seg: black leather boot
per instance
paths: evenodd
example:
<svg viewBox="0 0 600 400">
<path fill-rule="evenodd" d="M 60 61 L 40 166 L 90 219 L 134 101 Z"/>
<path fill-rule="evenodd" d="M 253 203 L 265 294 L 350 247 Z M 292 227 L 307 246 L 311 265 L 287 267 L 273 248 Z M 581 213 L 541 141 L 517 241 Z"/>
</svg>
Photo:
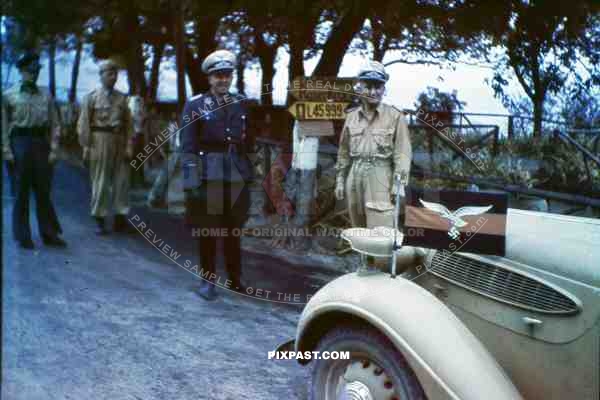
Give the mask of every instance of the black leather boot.
<svg viewBox="0 0 600 400">
<path fill-rule="evenodd" d="M 108 234 L 108 232 L 105 226 L 105 221 L 104 217 L 95 217 L 96 225 L 97 225 L 96 228 L 95 233 L 98 235 L 104 235 Z"/>
<path fill-rule="evenodd" d="M 197 294 L 201 296 L 203 298 L 208 301 L 213 301 L 217 298 L 217 294 L 215 285 L 214 283 L 209 281 L 203 280 L 200 288 L 197 290 Z"/>
<path fill-rule="evenodd" d="M 43 242 L 46 246 L 61 247 L 66 247 L 67 243 L 61 238 L 57 235 L 42 235 L 42 238 Z"/>
<path fill-rule="evenodd" d="M 18 240 L 19 247 L 30 250 L 35 248 L 33 241 L 30 239 L 24 239 L 22 240 Z"/>
<path fill-rule="evenodd" d="M 247 287 L 238 276 L 234 278 L 230 277 L 231 283 L 230 289 L 236 292 L 243 294 L 247 294 L 246 289 L 247 291 Z"/>
<path fill-rule="evenodd" d="M 125 215 L 115 215 L 114 219 L 113 228 L 114 232 L 121 233 L 132 233 L 135 231 L 134 230 L 128 223 Z"/>
</svg>

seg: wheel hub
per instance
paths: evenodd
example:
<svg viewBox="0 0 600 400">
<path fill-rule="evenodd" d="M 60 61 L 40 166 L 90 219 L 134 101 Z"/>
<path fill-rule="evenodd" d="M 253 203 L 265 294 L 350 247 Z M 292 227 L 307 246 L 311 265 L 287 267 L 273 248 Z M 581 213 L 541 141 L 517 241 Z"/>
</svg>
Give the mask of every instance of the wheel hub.
<svg viewBox="0 0 600 400">
<path fill-rule="evenodd" d="M 375 400 L 372 395 L 369 389 L 366 385 L 359 381 L 352 381 L 344 385 L 340 394 L 339 400 Z"/>
<path fill-rule="evenodd" d="M 388 400 L 397 399 L 393 386 L 389 378 L 383 369 L 373 362 L 365 360 L 351 362 L 345 370 L 338 387 L 338 400 Z"/>
</svg>

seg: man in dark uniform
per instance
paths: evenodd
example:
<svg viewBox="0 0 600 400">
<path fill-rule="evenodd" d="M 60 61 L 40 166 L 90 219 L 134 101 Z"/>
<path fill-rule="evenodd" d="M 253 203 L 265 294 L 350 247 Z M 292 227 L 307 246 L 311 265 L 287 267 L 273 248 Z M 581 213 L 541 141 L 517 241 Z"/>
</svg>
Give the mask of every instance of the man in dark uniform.
<svg viewBox="0 0 600 400">
<path fill-rule="evenodd" d="M 6 92 L 2 98 L 3 157 L 13 168 L 15 183 L 15 201 L 13 211 L 13 233 L 20 246 L 26 249 L 34 249 L 29 222 L 29 202 L 30 192 L 33 188 L 36 202 L 36 212 L 40 234 L 45 245 L 63 247 L 67 245 L 59 236 L 61 229 L 50 198 L 51 192 L 52 166 L 56 160 L 61 132 L 60 122 L 55 101 L 48 92 L 38 87 L 36 83 L 40 68 L 39 56 L 31 51 L 27 51 L 19 58 L 17 65 L 22 77 L 21 83 Z"/>
<path fill-rule="evenodd" d="M 217 237 L 222 236 L 224 240 L 224 255 L 229 281 L 225 281 L 224 286 L 239 292 L 246 291 L 241 281 L 240 228 L 246 220 L 249 207 L 249 191 L 245 183 L 252 179 L 252 168 L 246 153 L 250 141 L 246 138 L 247 112 L 241 97 L 229 93 L 236 61 L 232 52 L 220 50 L 212 53 L 203 62 L 202 69 L 208 76 L 210 92 L 190 98 L 186 103 L 182 117 L 182 163 L 184 174 L 184 187 L 186 191 L 186 224 L 192 227 L 193 234 L 198 237 L 202 274 L 206 279 L 199 290 L 199 295 L 208 300 L 214 300 L 217 296 L 213 281 L 218 281 L 215 267 Z"/>
</svg>

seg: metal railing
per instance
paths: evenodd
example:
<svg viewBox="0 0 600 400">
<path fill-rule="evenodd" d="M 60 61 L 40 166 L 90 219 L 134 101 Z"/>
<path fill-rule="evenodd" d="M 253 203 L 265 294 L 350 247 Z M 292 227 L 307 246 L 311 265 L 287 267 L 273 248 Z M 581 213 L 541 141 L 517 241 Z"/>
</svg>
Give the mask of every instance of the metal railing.
<svg viewBox="0 0 600 400">
<path fill-rule="evenodd" d="M 500 133 L 510 138 L 517 136 L 530 136 L 533 130 L 533 116 L 529 115 L 490 113 L 454 112 L 449 114 L 450 118 L 460 127 L 464 126 L 467 127 L 472 124 L 473 117 L 480 119 L 485 119 L 484 123 L 478 122 L 479 125 L 495 125 L 499 127 Z M 569 133 L 580 133 L 588 135 L 600 135 L 600 126 L 587 129 L 577 128 L 573 128 L 567 121 L 556 120 L 545 118 L 541 121 L 546 127 L 544 132 L 551 132 L 556 129 L 560 129 Z M 410 124 L 418 124 L 419 117 L 417 119 L 418 110 L 408 109 L 402 110 L 407 114 Z M 491 120 L 495 120 L 495 123 L 487 123 Z"/>
</svg>

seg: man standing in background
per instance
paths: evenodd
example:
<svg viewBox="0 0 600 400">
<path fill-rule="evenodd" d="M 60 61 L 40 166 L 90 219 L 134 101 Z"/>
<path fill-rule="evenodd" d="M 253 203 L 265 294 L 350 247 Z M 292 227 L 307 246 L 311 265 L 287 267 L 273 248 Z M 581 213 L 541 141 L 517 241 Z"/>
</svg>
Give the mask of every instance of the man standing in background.
<svg viewBox="0 0 600 400">
<path fill-rule="evenodd" d="M 33 188 L 36 202 L 36 212 L 40 234 L 45 245 L 63 247 L 67 245 L 59 236 L 61 230 L 51 200 L 51 189 L 52 167 L 57 158 L 61 129 L 56 103 L 50 94 L 36 85 L 40 69 L 39 56 L 31 51 L 27 51 L 19 58 L 17 65 L 22 77 L 20 85 L 6 92 L 2 98 L 2 118 L 3 152 L 4 159 L 10 166 L 13 172 L 15 201 L 13 211 L 13 234 L 21 248 L 33 249 L 29 219 L 29 202 L 30 192 Z"/>
<path fill-rule="evenodd" d="M 394 200 L 394 194 L 399 190 L 403 198 L 405 186 L 408 182 L 412 153 L 408 127 L 403 113 L 394 107 L 381 102 L 385 91 L 385 84 L 389 77 L 382 63 L 372 61 L 366 64 L 359 72 L 355 89 L 359 96 L 360 106 L 349 111 L 341 134 L 336 167 L 336 183 L 335 196 L 339 200 L 346 198 L 352 226 L 357 227 L 366 227 L 366 215 L 365 206 L 367 202 L 390 202 Z"/>
<path fill-rule="evenodd" d="M 132 119 L 134 148 L 134 153 L 142 152 L 144 147 L 147 142 L 145 137 L 146 123 L 146 113 L 144 101 L 140 95 L 134 95 L 129 97 L 128 104 Z M 147 162 L 140 168 L 136 169 L 134 168 L 131 172 L 131 187 L 143 187 L 145 183 L 145 171 L 148 166 Z"/>
<path fill-rule="evenodd" d="M 91 215 L 95 218 L 97 226 L 96 234 L 102 235 L 108 232 L 105 225 L 105 218 L 114 211 L 114 232 L 130 232 L 126 217 L 129 211 L 129 193 L 130 171 L 128 161 L 132 158 L 134 141 L 132 119 L 126 95 L 114 89 L 118 74 L 118 66 L 113 62 L 109 60 L 100 64 L 100 76 L 102 87 L 91 91 L 83 100 L 78 125 L 79 142 L 83 149 L 84 162 L 89 162 L 92 188 L 91 207 Z"/>
</svg>

